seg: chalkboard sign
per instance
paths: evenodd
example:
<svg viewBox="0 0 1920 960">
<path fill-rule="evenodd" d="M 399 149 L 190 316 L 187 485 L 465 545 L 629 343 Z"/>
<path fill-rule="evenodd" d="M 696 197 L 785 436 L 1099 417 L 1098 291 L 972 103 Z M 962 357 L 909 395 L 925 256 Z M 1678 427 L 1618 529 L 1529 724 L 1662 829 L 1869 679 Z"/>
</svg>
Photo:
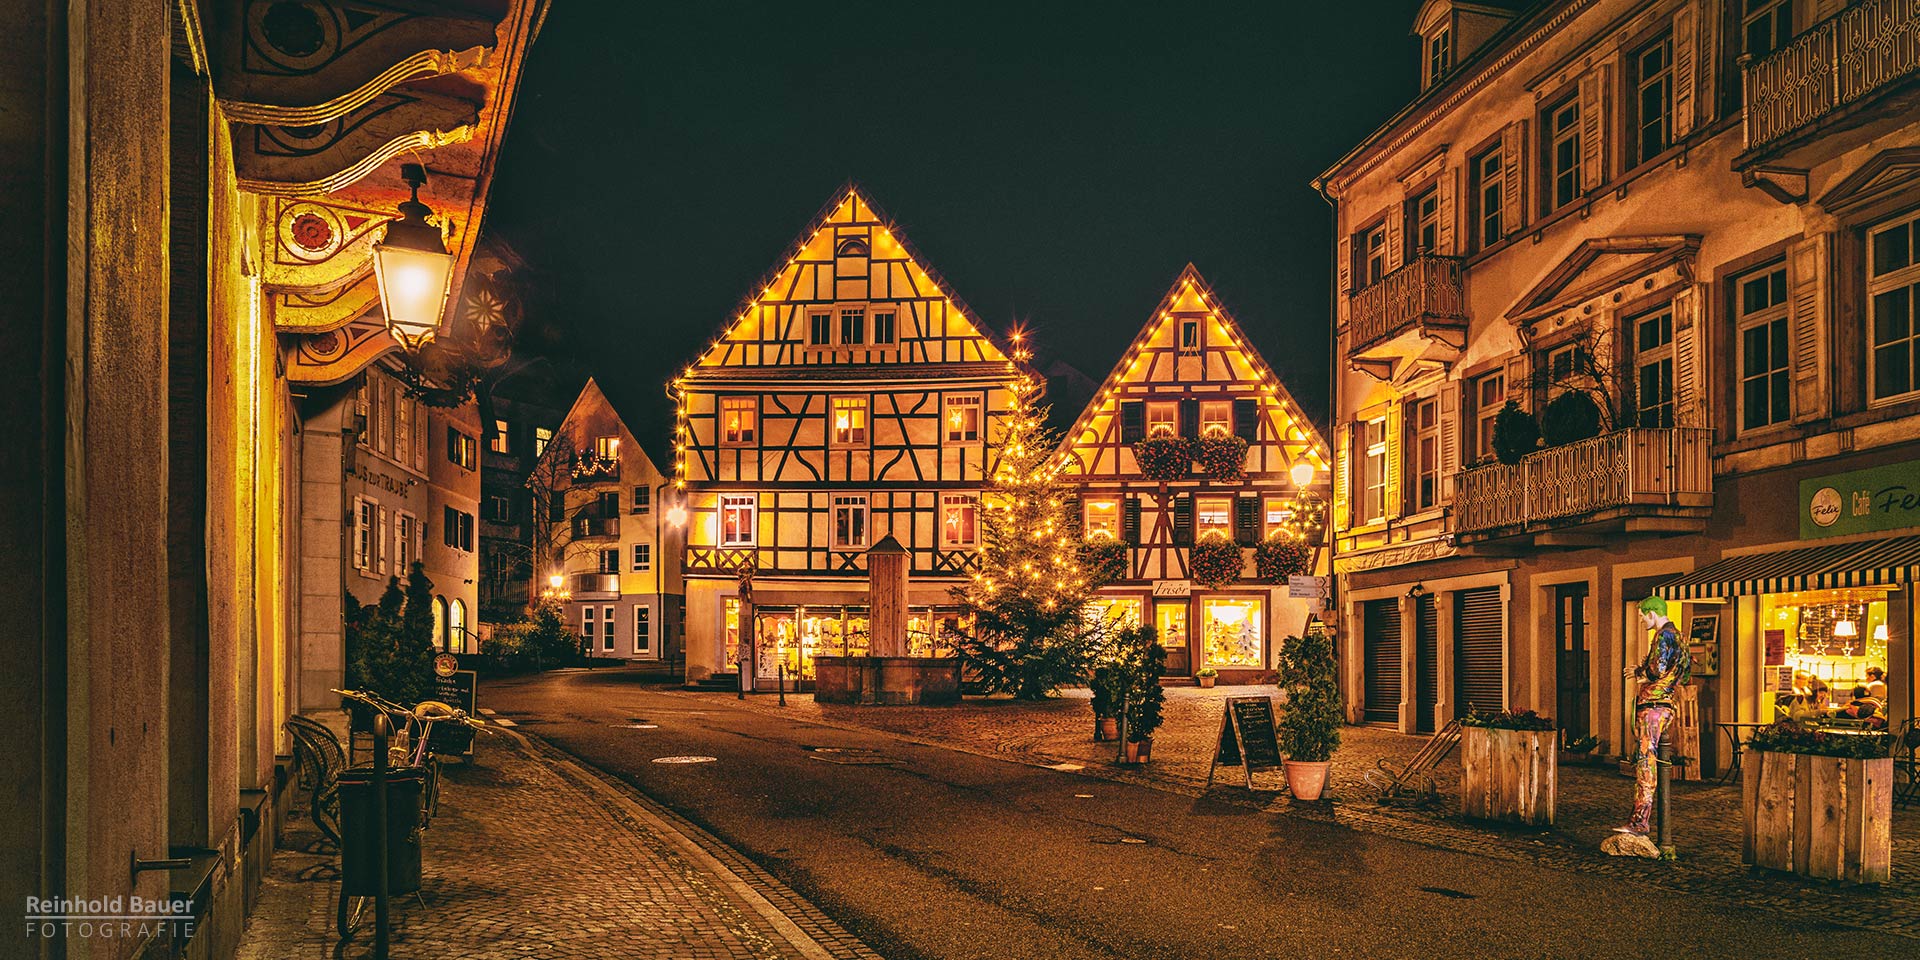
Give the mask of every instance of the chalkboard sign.
<svg viewBox="0 0 1920 960">
<path fill-rule="evenodd" d="M 470 716 L 475 716 L 476 672 L 469 670 L 434 677 L 434 692 L 431 698 L 465 711 Z M 475 732 L 468 724 L 443 721 L 434 725 L 432 737 L 434 751 L 441 755 L 472 755 Z"/>
<path fill-rule="evenodd" d="M 1226 700 L 1215 754 L 1209 771 L 1208 786 L 1212 782 L 1215 770 L 1221 764 L 1242 767 L 1248 788 L 1253 789 L 1252 776 L 1253 771 L 1279 768 L 1282 762 L 1277 741 L 1272 700 L 1268 697 L 1233 697 Z"/>
</svg>

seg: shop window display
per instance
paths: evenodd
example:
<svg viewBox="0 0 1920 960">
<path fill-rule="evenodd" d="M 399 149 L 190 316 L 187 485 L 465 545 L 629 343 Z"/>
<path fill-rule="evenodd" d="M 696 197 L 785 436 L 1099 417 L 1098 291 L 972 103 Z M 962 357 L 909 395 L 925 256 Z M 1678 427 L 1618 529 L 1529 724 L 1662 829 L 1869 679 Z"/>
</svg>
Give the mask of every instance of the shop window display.
<svg viewBox="0 0 1920 960">
<path fill-rule="evenodd" d="M 1188 641 L 1188 610 L 1185 601 L 1175 603 L 1160 602 L 1155 604 L 1155 624 L 1159 641 L 1163 647 L 1170 649 L 1187 647 Z"/>
<path fill-rule="evenodd" d="M 1083 613 L 1088 624 L 1107 623 L 1117 626 L 1134 627 L 1140 625 L 1142 616 L 1141 601 L 1138 597 L 1096 597 L 1088 602 Z"/>
<path fill-rule="evenodd" d="M 1888 625 L 1887 592 L 1869 589 L 1842 589 L 1763 595 L 1760 624 L 1763 655 L 1762 694 L 1772 696 L 1777 704 L 1808 693 L 1816 686 L 1828 689 L 1835 704 L 1844 704 L 1853 687 L 1870 685 L 1870 668 L 1884 673 L 1887 663 Z"/>
<path fill-rule="evenodd" d="M 1207 665 L 1218 667 L 1246 667 L 1259 668 L 1265 666 L 1263 602 L 1259 599 L 1211 598 L 1202 601 L 1201 609 L 1205 659 Z"/>
<path fill-rule="evenodd" d="M 736 598 L 726 598 L 724 602 L 723 631 L 723 670 L 738 670 L 739 662 L 741 601 Z"/>
</svg>

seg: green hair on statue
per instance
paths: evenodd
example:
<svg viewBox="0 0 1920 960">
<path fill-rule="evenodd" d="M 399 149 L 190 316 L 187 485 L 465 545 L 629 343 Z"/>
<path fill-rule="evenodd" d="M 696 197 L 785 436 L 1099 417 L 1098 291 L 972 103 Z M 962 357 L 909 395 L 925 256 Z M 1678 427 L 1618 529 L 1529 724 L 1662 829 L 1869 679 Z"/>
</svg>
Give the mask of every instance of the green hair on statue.
<svg viewBox="0 0 1920 960">
<path fill-rule="evenodd" d="M 1642 612 L 1650 612 L 1664 618 L 1668 617 L 1668 605 L 1665 598 L 1657 596 L 1650 596 L 1639 602 L 1638 609 Z"/>
</svg>

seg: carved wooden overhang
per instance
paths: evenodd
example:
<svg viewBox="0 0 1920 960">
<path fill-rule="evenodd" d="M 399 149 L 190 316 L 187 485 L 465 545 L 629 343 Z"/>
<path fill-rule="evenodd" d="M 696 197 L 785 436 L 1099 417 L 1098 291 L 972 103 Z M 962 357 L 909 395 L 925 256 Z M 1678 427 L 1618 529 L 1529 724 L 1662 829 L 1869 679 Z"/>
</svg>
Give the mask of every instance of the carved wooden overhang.
<svg viewBox="0 0 1920 960">
<path fill-rule="evenodd" d="M 432 208 L 455 260 L 447 317 L 458 317 L 488 191 L 526 54 L 549 0 L 480 0 L 364 2 L 353 0 L 210 0 L 208 21 L 215 93 L 229 128 L 238 187 L 258 197 L 262 299 L 270 321 L 288 340 L 288 379 L 310 383 L 334 383 L 352 376 L 382 353 L 399 348 L 382 323 L 369 251 L 409 188 L 398 176 L 401 161 L 424 163 L 430 180 L 420 198 Z"/>
<path fill-rule="evenodd" d="M 1559 325 L 1571 319 L 1588 317 L 1618 304 L 1627 303 L 1669 288 L 1692 283 L 1700 237 L 1696 235 L 1652 235 L 1594 238 L 1583 242 L 1509 309 L 1506 316 L 1526 337 L 1541 319 L 1556 316 Z"/>
</svg>

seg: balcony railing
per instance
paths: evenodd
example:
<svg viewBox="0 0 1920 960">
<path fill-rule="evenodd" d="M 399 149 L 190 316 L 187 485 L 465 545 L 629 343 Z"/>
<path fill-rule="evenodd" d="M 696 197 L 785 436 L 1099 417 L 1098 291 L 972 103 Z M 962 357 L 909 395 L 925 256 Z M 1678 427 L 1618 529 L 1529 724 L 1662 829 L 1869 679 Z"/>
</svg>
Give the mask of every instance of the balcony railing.
<svg viewBox="0 0 1920 960">
<path fill-rule="evenodd" d="M 1749 151 L 1766 146 L 1846 106 L 1865 99 L 1920 70 L 1920 0 L 1870 0 L 1850 6 L 1799 35 L 1787 46 L 1743 67 L 1745 144 Z"/>
<path fill-rule="evenodd" d="M 1497 531 L 1519 533 L 1557 526 L 1604 511 L 1639 506 L 1700 507 L 1712 493 L 1710 430 L 1691 428 L 1629 428 L 1530 454 L 1516 465 L 1493 464 L 1462 471 L 1453 505 L 1455 536 Z"/>
<path fill-rule="evenodd" d="M 619 575 L 607 573 L 575 573 L 570 577 L 570 590 L 576 600 L 585 595 L 618 595 L 620 591 Z"/>
<path fill-rule="evenodd" d="M 1457 258 L 1423 254 L 1352 295 L 1349 312 L 1351 350 L 1356 353 L 1422 323 L 1438 323 L 1451 326 L 1464 326 L 1466 322 L 1461 265 Z"/>
<path fill-rule="evenodd" d="M 573 539 L 582 539 L 608 537 L 618 537 L 620 533 L 620 519 L 616 516 L 601 517 L 597 516 L 576 516 L 572 521 Z"/>
</svg>

